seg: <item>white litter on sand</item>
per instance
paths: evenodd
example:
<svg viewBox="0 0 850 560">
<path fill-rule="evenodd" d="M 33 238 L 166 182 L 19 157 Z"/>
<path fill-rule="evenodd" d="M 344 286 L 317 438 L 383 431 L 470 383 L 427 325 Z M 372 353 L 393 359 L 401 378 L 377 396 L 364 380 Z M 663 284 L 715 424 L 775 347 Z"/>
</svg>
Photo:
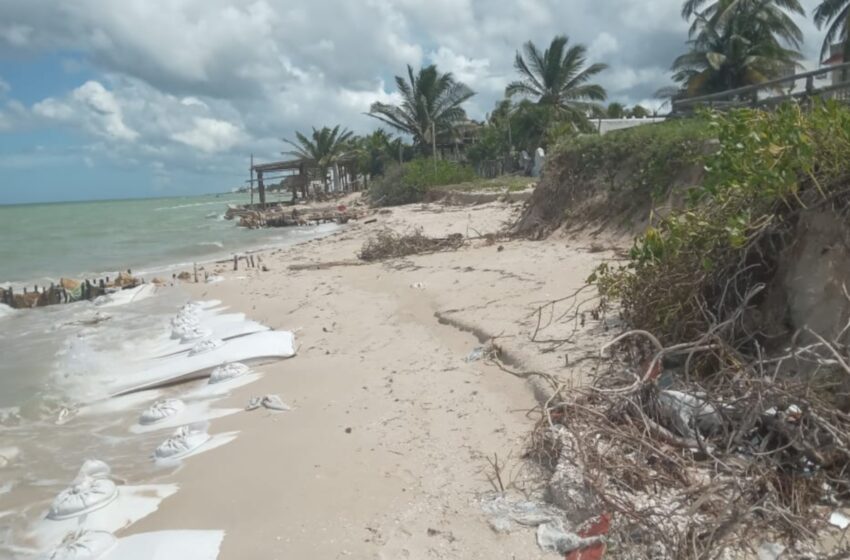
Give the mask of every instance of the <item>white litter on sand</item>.
<svg viewBox="0 0 850 560">
<path fill-rule="evenodd" d="M 836 511 L 830 515 L 829 522 L 832 525 L 841 529 L 847 529 L 850 525 L 850 518 L 840 512 Z"/>
<path fill-rule="evenodd" d="M 62 543 L 43 557 L 48 560 L 96 560 L 102 558 L 114 548 L 118 541 L 111 533 L 100 531 L 82 531 L 68 536 Z"/>
<path fill-rule="evenodd" d="M 262 397 L 251 397 L 246 408 L 247 411 L 251 411 L 263 407 L 270 410 L 277 411 L 288 411 L 292 409 L 285 403 L 282 400 L 278 395 L 269 394 Z"/>
<path fill-rule="evenodd" d="M 772 542 L 763 542 L 759 547 L 757 552 L 758 560 L 778 560 L 786 550 L 785 546 L 781 544 Z"/>
</svg>

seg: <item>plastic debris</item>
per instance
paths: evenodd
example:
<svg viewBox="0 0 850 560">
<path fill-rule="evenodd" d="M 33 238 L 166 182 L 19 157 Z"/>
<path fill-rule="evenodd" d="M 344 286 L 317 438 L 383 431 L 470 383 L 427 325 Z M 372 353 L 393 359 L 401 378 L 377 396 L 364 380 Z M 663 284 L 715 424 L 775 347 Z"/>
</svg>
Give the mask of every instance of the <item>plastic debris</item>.
<svg viewBox="0 0 850 560">
<path fill-rule="evenodd" d="M 480 360 L 484 358 L 486 351 L 486 347 L 480 346 L 475 348 L 466 356 L 465 361 L 469 363 Z"/>
<path fill-rule="evenodd" d="M 696 437 L 698 431 L 708 433 L 714 432 L 722 426 L 722 420 L 715 407 L 700 397 L 677 391 L 665 390 L 660 392 L 658 400 L 662 412 L 668 419 L 672 428 L 681 436 L 692 438 Z"/>
<path fill-rule="evenodd" d="M 603 544 L 602 536 L 594 536 L 585 538 L 565 529 L 562 521 L 558 520 L 544 523 L 538 526 L 537 531 L 537 541 L 541 549 L 558 553 L 562 555 L 595 545 Z"/>
<path fill-rule="evenodd" d="M 248 374 L 251 370 L 247 365 L 237 362 L 224 364 L 214 369 L 211 374 L 209 380 L 209 384 L 215 384 Z"/>
<path fill-rule="evenodd" d="M 757 554 L 758 560 L 778 560 L 786 550 L 785 546 L 781 544 L 772 542 L 763 542 L 759 547 Z"/>
<path fill-rule="evenodd" d="M 245 410 L 250 411 L 255 410 L 261 407 L 271 410 L 278 411 L 287 411 L 292 409 L 277 395 L 270 394 L 262 397 L 251 397 Z"/>
<path fill-rule="evenodd" d="M 209 434 L 204 430 L 194 429 L 189 426 L 184 426 L 175 431 L 173 435 L 157 447 L 154 454 L 157 459 L 174 459 L 186 456 L 200 447 L 207 442 L 210 438 Z"/>
<path fill-rule="evenodd" d="M 148 425 L 157 423 L 173 416 L 180 412 L 186 407 L 182 400 L 169 398 L 157 401 L 140 415 L 139 423 L 143 425 Z"/>
<path fill-rule="evenodd" d="M 830 516 L 829 521 L 830 524 L 843 530 L 850 527 L 850 518 L 838 511 L 834 511 Z"/>
<path fill-rule="evenodd" d="M 57 547 L 46 556 L 47 560 L 94 560 L 102 557 L 116 546 L 117 540 L 112 534 L 104 531 L 82 531 L 75 534 L 70 535 Z"/>
</svg>

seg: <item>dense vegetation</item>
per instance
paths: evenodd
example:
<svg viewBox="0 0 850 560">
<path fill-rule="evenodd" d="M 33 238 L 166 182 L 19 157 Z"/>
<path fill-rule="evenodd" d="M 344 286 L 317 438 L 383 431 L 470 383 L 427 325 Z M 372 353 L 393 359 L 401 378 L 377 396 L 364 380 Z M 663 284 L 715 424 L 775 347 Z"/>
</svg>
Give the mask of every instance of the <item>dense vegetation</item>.
<svg viewBox="0 0 850 560">
<path fill-rule="evenodd" d="M 430 159 L 416 159 L 402 165 L 393 165 L 385 172 L 383 176 L 373 182 L 369 190 L 369 198 L 372 204 L 379 206 L 388 206 L 412 203 L 421 201 L 429 188 L 446 185 L 468 182 L 475 178 L 475 174 L 472 168 L 454 162 L 442 160 L 435 161 Z"/>
<path fill-rule="evenodd" d="M 719 150 L 706 157 L 706 179 L 690 191 L 685 207 L 660 220 L 637 239 L 625 266 L 602 266 L 592 278 L 605 296 L 622 302 L 624 315 L 633 326 L 656 333 L 663 341 L 691 340 L 720 324 L 745 307 L 759 301 L 750 290 L 773 279 L 785 235 L 792 231 L 801 211 L 808 208 L 829 208 L 842 213 L 846 208 L 850 171 L 850 108 L 830 101 L 805 112 L 798 105 L 788 105 L 772 113 L 744 110 L 707 116 L 713 134 L 720 140 Z M 732 324 L 725 335 L 739 341 L 739 323 Z"/>
</svg>

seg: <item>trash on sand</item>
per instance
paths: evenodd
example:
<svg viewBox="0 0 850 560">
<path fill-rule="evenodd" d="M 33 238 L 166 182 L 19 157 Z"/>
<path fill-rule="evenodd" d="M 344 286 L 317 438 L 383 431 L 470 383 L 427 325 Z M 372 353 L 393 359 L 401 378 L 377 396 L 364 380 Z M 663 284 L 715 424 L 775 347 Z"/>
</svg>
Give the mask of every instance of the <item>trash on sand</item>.
<svg viewBox="0 0 850 560">
<path fill-rule="evenodd" d="M 502 533 L 509 532 L 513 523 L 528 527 L 537 527 L 537 541 L 541 549 L 558 553 L 562 555 L 574 552 L 581 552 L 577 555 L 566 557 L 570 560 L 599 560 L 605 552 L 604 535 L 608 532 L 610 517 L 606 515 L 601 516 L 584 525 L 578 534 L 569 530 L 566 526 L 562 511 L 552 506 L 531 501 L 511 501 L 500 493 L 483 501 L 482 508 L 489 516 L 489 524 L 494 531 Z"/>
<path fill-rule="evenodd" d="M 675 432 L 684 437 L 695 438 L 698 431 L 705 433 L 711 433 L 722 427 L 722 419 L 714 406 L 700 397 L 678 391 L 664 390 L 659 393 L 658 400 L 661 412 L 666 418 Z"/>
<path fill-rule="evenodd" d="M 504 495 L 498 494 L 482 502 L 482 508 L 489 516 L 489 523 L 495 532 L 509 532 L 512 522 L 529 527 L 535 527 L 545 523 L 561 521 L 563 512 L 551 506 L 530 501 L 509 501 Z"/>
<path fill-rule="evenodd" d="M 416 289 L 423 289 L 425 288 L 425 284 L 422 282 L 416 282 L 412 284 L 411 283 L 410 287 Z"/>
<path fill-rule="evenodd" d="M 287 411 L 292 409 L 288 405 L 284 403 L 278 395 L 269 394 L 262 397 L 251 397 L 246 408 L 247 411 L 251 411 L 263 407 L 270 410 L 281 411 Z"/>
<path fill-rule="evenodd" d="M 552 521 L 539 525 L 537 531 L 537 541 L 541 549 L 558 553 L 562 555 L 597 545 L 605 544 L 601 536 L 581 537 L 575 533 L 566 530 L 562 521 Z"/>
<path fill-rule="evenodd" d="M 466 356 L 465 361 L 469 363 L 470 362 L 478 361 L 484 358 L 486 351 L 486 347 L 480 346 L 475 348 Z"/>
<path fill-rule="evenodd" d="M 830 515 L 829 522 L 832 525 L 837 527 L 841 529 L 847 529 L 850 525 L 850 519 L 842 513 L 837 510 Z"/>
<path fill-rule="evenodd" d="M 759 547 L 757 554 L 758 560 L 778 560 L 786 550 L 786 547 L 782 544 L 764 541 Z"/>
<path fill-rule="evenodd" d="M 583 538 L 596 537 L 602 537 L 608 534 L 610 529 L 611 517 L 608 513 L 605 513 L 595 518 L 590 519 L 580 526 L 577 532 L 578 536 Z M 601 541 L 584 546 L 567 554 L 565 560 L 602 560 L 607 549 L 606 543 Z"/>
</svg>

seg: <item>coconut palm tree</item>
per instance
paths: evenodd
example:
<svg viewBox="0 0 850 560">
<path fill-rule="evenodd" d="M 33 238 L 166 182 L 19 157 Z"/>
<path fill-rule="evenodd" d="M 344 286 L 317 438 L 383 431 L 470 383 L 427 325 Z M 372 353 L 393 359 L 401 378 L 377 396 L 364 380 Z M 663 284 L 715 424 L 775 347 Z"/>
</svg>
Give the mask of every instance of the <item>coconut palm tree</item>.
<svg viewBox="0 0 850 560">
<path fill-rule="evenodd" d="M 686 0 L 683 5 L 682 16 L 687 20 L 694 19 L 688 35 L 693 39 L 704 25 L 703 20 L 711 22 L 716 25 L 721 25 L 733 17 L 738 17 L 742 12 L 759 19 L 766 28 L 775 36 L 783 40 L 791 47 L 799 50 L 803 41 L 803 34 L 799 27 L 794 21 L 791 14 L 805 15 L 805 11 L 798 0 Z"/>
<path fill-rule="evenodd" d="M 530 41 L 523 46 L 524 55 L 517 51 L 514 66 L 522 78 L 509 84 L 506 89 L 506 96 L 524 95 L 536 99 L 538 104 L 552 107 L 559 115 L 569 117 L 573 120 L 583 120 L 587 112 L 598 102 L 604 101 L 608 96 L 602 86 L 590 82 L 591 78 L 608 68 L 606 64 L 597 63 L 586 66 L 586 46 L 578 44 L 569 47 L 569 39 L 564 35 L 554 37 L 547 49 L 542 52 Z"/>
<path fill-rule="evenodd" d="M 304 159 L 314 163 L 323 181 L 325 191 L 329 191 L 327 175 L 329 168 L 337 163 L 347 150 L 349 141 L 353 133 L 346 129 L 340 130 L 340 124 L 332 128 L 324 127 L 318 130 L 314 127 L 310 138 L 299 132 L 295 133 L 296 141 L 283 139 L 287 143 L 296 149 L 283 153 Z"/>
<path fill-rule="evenodd" d="M 775 0 L 741 0 L 723 9 L 722 17 L 713 12 L 707 16 L 702 13 L 696 14 L 692 37 L 689 41 L 691 50 L 677 58 L 673 63 L 674 80 L 682 83 L 688 96 L 717 92 L 760 83 L 779 77 L 798 65 L 802 57 L 796 49 L 794 40 L 778 29 L 775 11 L 764 8 Z"/>
<path fill-rule="evenodd" d="M 373 103 L 368 114 L 398 130 L 412 136 L 415 144 L 421 152 L 427 152 L 429 147 L 434 151 L 437 137 L 449 135 L 456 124 L 464 120 L 467 116 L 461 105 L 475 94 L 471 89 L 464 84 L 455 80 L 451 73 L 440 73 L 434 64 L 423 68 L 415 74 L 412 67 L 408 65 L 408 80 L 401 76 L 394 77 L 403 102 L 399 105 L 392 105 L 379 102 Z"/>
<path fill-rule="evenodd" d="M 843 57 L 845 62 L 850 62 L 850 0 L 823 0 L 814 11 L 814 20 L 819 30 L 825 25 L 828 25 L 827 32 L 822 46 L 821 57 L 825 59 L 829 54 L 832 43 L 838 42 L 843 44 Z"/>
</svg>

